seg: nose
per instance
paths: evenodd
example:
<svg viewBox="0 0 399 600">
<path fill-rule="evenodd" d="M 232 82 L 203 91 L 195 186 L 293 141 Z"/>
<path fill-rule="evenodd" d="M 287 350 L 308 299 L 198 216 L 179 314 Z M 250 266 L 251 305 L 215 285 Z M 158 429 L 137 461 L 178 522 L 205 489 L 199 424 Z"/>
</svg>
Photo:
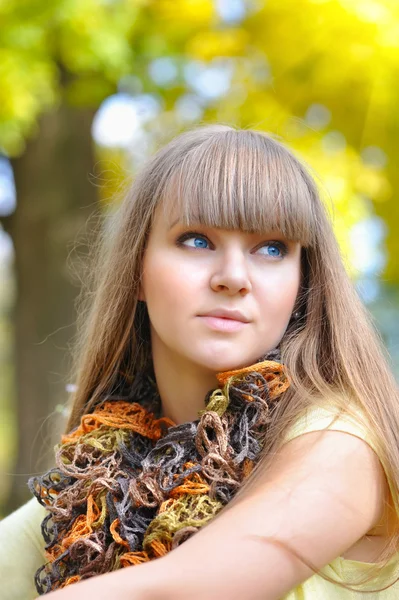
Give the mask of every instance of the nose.
<svg viewBox="0 0 399 600">
<path fill-rule="evenodd" d="M 224 254 L 217 263 L 211 277 L 210 284 L 212 289 L 217 292 L 224 291 L 230 295 L 234 295 L 238 293 L 245 295 L 251 291 L 252 287 L 247 262 L 241 250 L 235 250 Z"/>
</svg>

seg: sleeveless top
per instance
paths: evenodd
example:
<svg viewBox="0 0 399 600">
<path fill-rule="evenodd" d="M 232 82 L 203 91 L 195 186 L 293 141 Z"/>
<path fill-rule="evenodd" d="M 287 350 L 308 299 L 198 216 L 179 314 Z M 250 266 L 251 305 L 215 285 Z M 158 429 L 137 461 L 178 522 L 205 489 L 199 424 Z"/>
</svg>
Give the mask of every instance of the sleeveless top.
<svg viewBox="0 0 399 600">
<path fill-rule="evenodd" d="M 33 579 L 35 571 L 44 563 L 44 542 L 41 535 L 41 523 L 46 513 L 45 509 L 34 498 L 0 522 L 0 575 L 2 600 L 33 600 L 37 595 Z M 390 560 L 386 568 L 356 593 L 325 580 L 316 573 L 280 600 L 353 600 L 363 597 L 373 600 L 396 600 L 399 596 L 399 581 L 385 591 L 362 595 L 361 590 L 371 590 L 387 586 L 399 576 L 399 553 Z M 383 467 L 385 467 L 372 437 L 360 421 L 346 414 L 336 417 L 332 408 L 313 407 L 306 412 L 287 432 L 284 439 L 285 443 L 299 436 L 313 431 L 328 430 L 337 430 L 356 436 L 368 443 L 380 459 Z M 374 564 L 338 557 L 321 569 L 323 573 L 337 581 L 349 584 L 373 568 Z M 394 495 L 392 483 L 387 476 L 397 514 L 399 515 L 399 499 Z"/>
</svg>

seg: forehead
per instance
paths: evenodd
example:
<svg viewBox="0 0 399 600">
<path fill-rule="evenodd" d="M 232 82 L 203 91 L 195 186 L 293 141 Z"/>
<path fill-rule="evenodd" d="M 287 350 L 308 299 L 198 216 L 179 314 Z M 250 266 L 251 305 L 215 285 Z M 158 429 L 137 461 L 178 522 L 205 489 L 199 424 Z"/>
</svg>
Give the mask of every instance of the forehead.
<svg viewBox="0 0 399 600">
<path fill-rule="evenodd" d="M 249 131 L 233 132 L 214 137 L 182 153 L 179 160 L 171 160 L 167 173 L 157 191 L 158 205 L 155 218 L 164 220 L 167 228 L 177 219 L 184 225 L 200 224 L 209 227 L 253 233 L 279 231 L 288 239 L 299 242 L 304 246 L 313 245 L 317 228 L 315 204 L 318 200 L 316 187 L 312 179 L 301 164 L 291 152 L 279 143 L 262 134 L 256 135 Z"/>
</svg>

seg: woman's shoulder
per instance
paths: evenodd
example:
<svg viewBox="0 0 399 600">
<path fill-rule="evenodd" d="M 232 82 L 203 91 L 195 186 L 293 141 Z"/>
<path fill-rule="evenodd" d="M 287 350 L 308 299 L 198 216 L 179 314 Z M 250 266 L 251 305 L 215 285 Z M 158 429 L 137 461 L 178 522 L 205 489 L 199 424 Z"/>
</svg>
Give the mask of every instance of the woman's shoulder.
<svg viewBox="0 0 399 600">
<path fill-rule="evenodd" d="M 307 406 L 287 430 L 283 437 L 285 443 L 301 435 L 318 431 L 339 431 L 353 435 L 365 441 L 376 453 L 384 469 L 391 494 L 394 510 L 387 510 L 379 523 L 364 536 L 367 557 L 371 539 L 380 540 L 387 543 L 393 522 L 397 523 L 399 512 L 399 499 L 396 491 L 398 487 L 391 481 L 390 470 L 386 464 L 379 441 L 370 424 L 365 410 L 350 396 L 346 396 L 337 401 L 329 402 L 323 399 L 318 398 Z M 359 595 L 364 591 L 380 589 L 390 585 L 399 577 L 399 553 L 396 553 L 378 573 L 373 571 L 376 567 L 380 567 L 380 563 L 372 562 L 371 558 L 360 558 L 363 555 L 358 553 L 359 558 L 349 558 L 345 552 L 345 557 L 340 555 L 323 568 L 322 572 L 336 580 L 347 584 L 372 572 L 373 576 L 371 581 L 363 586 Z M 330 583 L 317 574 L 315 574 L 285 597 L 284 600 L 315 600 L 319 598 L 335 598 L 342 600 L 354 597 L 354 592 Z M 381 592 L 376 592 L 372 597 L 390 600 L 399 597 L 399 581 L 392 586 Z M 372 538 L 366 536 L 378 536 Z"/>
<path fill-rule="evenodd" d="M 8 534 L 15 536 L 26 536 L 39 551 L 43 551 L 44 547 L 44 541 L 41 535 L 41 524 L 46 514 L 46 509 L 38 503 L 36 499 L 33 498 L 0 521 L 0 537 L 1 539 Z"/>
<path fill-rule="evenodd" d="M 29 600 L 37 597 L 37 592 L 34 583 L 34 576 L 37 569 L 45 563 L 44 548 L 44 541 L 41 535 L 41 523 L 46 514 L 46 510 L 34 498 L 0 521 L 0 573 L 2 600 Z"/>
<path fill-rule="evenodd" d="M 299 436 L 307 433 L 319 431 L 338 431 L 350 434 L 363 440 L 370 446 L 379 459 L 384 470 L 389 488 L 391 501 L 388 505 L 393 508 L 388 510 L 384 518 L 384 523 L 380 523 L 373 531 L 375 533 L 390 530 L 392 522 L 396 524 L 399 518 L 399 499 L 396 485 L 391 476 L 391 470 L 387 462 L 386 455 L 383 451 L 381 441 L 369 421 L 365 410 L 349 395 L 343 395 L 341 399 L 334 398 L 331 402 L 324 399 L 318 398 L 304 409 L 283 435 L 283 443 L 287 443 Z"/>
<path fill-rule="evenodd" d="M 350 396 L 341 396 L 339 403 L 335 397 L 330 403 L 327 399 L 316 398 L 301 412 L 297 418 L 287 430 L 283 437 L 284 443 L 306 433 L 325 430 L 339 431 L 349 433 L 365 440 L 379 455 L 378 444 L 374 437 L 365 412 Z"/>
</svg>

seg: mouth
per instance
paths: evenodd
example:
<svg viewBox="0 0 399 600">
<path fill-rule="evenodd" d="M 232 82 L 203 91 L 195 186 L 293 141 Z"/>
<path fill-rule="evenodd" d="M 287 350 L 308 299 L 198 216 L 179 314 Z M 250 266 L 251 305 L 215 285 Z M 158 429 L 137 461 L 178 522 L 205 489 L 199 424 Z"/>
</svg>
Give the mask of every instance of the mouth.
<svg viewBox="0 0 399 600">
<path fill-rule="evenodd" d="M 206 326 L 215 331 L 228 332 L 234 332 L 239 331 L 249 324 L 240 320 L 230 318 L 208 315 L 198 316 L 203 322 Z"/>
<path fill-rule="evenodd" d="M 226 308 L 217 308 L 209 311 L 199 316 L 213 317 L 231 320 L 239 321 L 244 323 L 248 323 L 249 319 L 240 311 Z"/>
</svg>

